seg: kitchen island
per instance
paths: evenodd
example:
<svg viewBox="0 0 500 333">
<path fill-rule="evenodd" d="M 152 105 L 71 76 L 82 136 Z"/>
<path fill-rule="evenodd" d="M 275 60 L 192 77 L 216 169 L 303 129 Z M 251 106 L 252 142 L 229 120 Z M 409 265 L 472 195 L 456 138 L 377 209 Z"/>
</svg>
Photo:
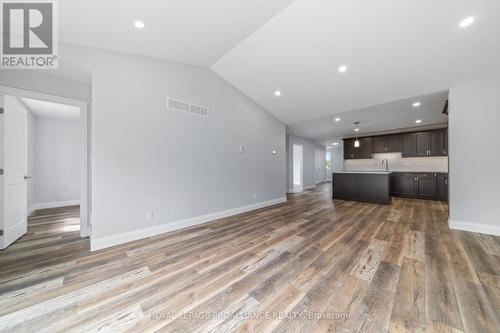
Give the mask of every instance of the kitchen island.
<svg viewBox="0 0 500 333">
<path fill-rule="evenodd" d="M 390 178 L 391 172 L 375 171 L 342 171 L 332 173 L 332 198 L 335 199 L 354 201 L 368 202 L 380 204 L 390 204 L 391 200 L 390 185 Z"/>
</svg>

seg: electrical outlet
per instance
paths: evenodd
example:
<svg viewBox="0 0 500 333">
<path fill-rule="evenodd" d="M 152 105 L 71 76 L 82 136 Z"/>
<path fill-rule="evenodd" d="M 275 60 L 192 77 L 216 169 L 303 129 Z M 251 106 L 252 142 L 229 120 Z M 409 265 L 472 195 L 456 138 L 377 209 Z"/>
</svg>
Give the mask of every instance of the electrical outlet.
<svg viewBox="0 0 500 333">
<path fill-rule="evenodd" d="M 253 195 L 254 199 L 257 199 L 257 193 L 254 193 Z"/>
<path fill-rule="evenodd" d="M 147 210 L 145 216 L 146 219 L 148 220 L 152 220 L 153 218 L 153 211 L 151 210 Z"/>
</svg>

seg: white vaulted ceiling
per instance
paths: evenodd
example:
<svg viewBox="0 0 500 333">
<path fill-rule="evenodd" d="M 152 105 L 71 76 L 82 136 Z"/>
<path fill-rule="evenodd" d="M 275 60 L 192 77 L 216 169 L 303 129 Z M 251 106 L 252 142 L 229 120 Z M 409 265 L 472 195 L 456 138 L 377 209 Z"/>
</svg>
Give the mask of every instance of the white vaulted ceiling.
<svg viewBox="0 0 500 333">
<path fill-rule="evenodd" d="M 380 0 L 376 1 L 364 0 L 215 0 L 211 1 L 193 0 L 143 1 L 121 0 L 65 0 L 59 2 L 60 38 L 63 42 L 100 48 L 203 66 L 208 66 L 293 129 L 308 137 L 323 137 L 324 127 L 311 128 L 304 122 L 343 112 L 363 109 L 366 113 L 373 106 L 444 91 L 455 85 L 500 76 L 500 0 Z M 460 21 L 469 16 L 475 17 L 474 23 L 465 29 L 459 27 Z M 145 23 L 145 29 L 135 29 L 133 22 L 138 19 Z M 342 65 L 348 66 L 346 73 L 339 73 L 338 68 Z M 276 89 L 282 92 L 280 97 L 275 96 Z"/>
<path fill-rule="evenodd" d="M 416 1 L 396 0 L 295 0 L 292 4 L 224 56 L 212 66 L 214 70 L 287 124 L 434 92 L 445 90 L 456 84 L 500 75 L 500 0 L 420 0 Z M 459 27 L 460 20 L 469 16 L 475 17 L 474 23 L 464 30 Z M 347 72 L 339 73 L 337 68 L 342 65 L 348 66 Z M 282 93 L 280 98 L 276 98 L 273 93 L 278 88 Z"/>
<path fill-rule="evenodd" d="M 202 66 L 209 66 L 247 37 L 289 4 L 293 0 L 267 0 L 263 1 L 247 0 L 139 0 L 64 0 L 58 2 L 59 10 L 60 40 L 69 43 L 94 47 Z M 145 27 L 139 30 L 134 25 L 135 20 L 144 21 Z"/>
</svg>

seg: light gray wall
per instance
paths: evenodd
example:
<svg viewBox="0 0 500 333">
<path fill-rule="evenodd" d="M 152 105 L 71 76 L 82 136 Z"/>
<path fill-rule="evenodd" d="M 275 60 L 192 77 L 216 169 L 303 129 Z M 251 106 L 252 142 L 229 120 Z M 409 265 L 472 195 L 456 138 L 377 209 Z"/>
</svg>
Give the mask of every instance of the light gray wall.
<svg viewBox="0 0 500 333">
<path fill-rule="evenodd" d="M 283 198 L 285 194 L 285 126 L 251 100 L 209 69 L 125 55 L 111 57 L 94 68 L 92 84 L 92 121 L 93 235 L 98 238 L 226 210 Z M 202 117 L 166 109 L 167 96 L 209 107 L 209 118 Z M 145 220 L 146 210 L 153 210 L 154 220 Z M 240 155 L 239 146 L 245 146 L 246 152 Z M 271 149 L 277 149 L 278 155 L 271 155 Z"/>
<path fill-rule="evenodd" d="M 500 121 L 500 80 L 495 81 L 488 81 L 454 87 L 450 90 L 449 131 L 449 153 L 450 225 L 464 229 L 468 228 L 480 232 L 500 234 L 500 175 L 499 171 L 500 159 L 500 132 L 498 128 Z"/>
<path fill-rule="evenodd" d="M 36 195 L 33 203 L 42 205 L 49 204 L 61 204 L 69 201 L 74 202 L 79 201 L 80 197 L 81 179 L 81 147 L 80 122 L 76 120 L 61 119 L 41 117 L 37 117 L 35 124 L 35 145 L 34 154 L 35 160 L 34 167 L 34 187 Z"/>
<path fill-rule="evenodd" d="M 285 125 L 279 121 L 215 73 L 210 69 L 83 47 L 60 44 L 59 70 L 45 72 L 0 70 L 0 84 L 91 102 L 92 214 L 93 239 L 125 233 L 140 235 L 140 229 L 168 225 L 174 221 L 285 198 Z M 209 119 L 166 110 L 166 97 L 172 97 L 210 107 Z M 145 210 L 153 210 L 154 220 L 145 220 Z M 239 153 L 239 146 L 246 146 L 245 154 Z M 273 148 L 279 152 L 276 156 L 269 153 Z"/>
<path fill-rule="evenodd" d="M 314 141 L 303 138 L 287 135 L 286 139 L 287 149 L 287 163 L 286 167 L 287 173 L 287 190 L 289 191 L 293 190 L 293 145 L 298 144 L 303 146 L 303 177 L 304 187 L 310 187 L 315 186 L 315 149 L 317 146 Z"/>
</svg>

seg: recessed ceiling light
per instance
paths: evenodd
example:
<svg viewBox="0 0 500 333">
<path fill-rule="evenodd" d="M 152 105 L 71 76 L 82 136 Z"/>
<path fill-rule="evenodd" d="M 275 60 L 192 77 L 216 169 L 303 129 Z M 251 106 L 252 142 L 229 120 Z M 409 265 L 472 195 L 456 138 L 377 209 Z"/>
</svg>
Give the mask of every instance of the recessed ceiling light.
<svg viewBox="0 0 500 333">
<path fill-rule="evenodd" d="M 346 72 L 347 70 L 347 66 L 343 65 L 339 67 L 338 70 L 340 73 Z"/>
<path fill-rule="evenodd" d="M 470 26 L 474 21 L 474 17 L 468 17 L 464 19 L 460 22 L 459 26 L 462 28 L 464 28 Z"/>
<path fill-rule="evenodd" d="M 281 96 L 281 91 L 277 90 L 274 92 L 275 97 L 276 96 L 277 97 Z"/>
<path fill-rule="evenodd" d="M 333 119 L 336 121 L 334 122 L 339 122 L 341 119 L 337 117 L 338 118 Z"/>
<path fill-rule="evenodd" d="M 340 143 L 337 142 L 332 143 L 333 146 L 336 146 Z"/>
<path fill-rule="evenodd" d="M 422 120 L 419 119 L 414 122 L 418 124 L 422 123 Z"/>
<path fill-rule="evenodd" d="M 420 102 L 416 102 L 411 105 L 415 108 L 417 108 L 422 104 Z"/>
<path fill-rule="evenodd" d="M 135 22 L 134 20 L 134 26 L 139 29 L 141 29 L 145 27 L 145 26 L 144 22 L 140 20 L 136 20 Z"/>
</svg>

